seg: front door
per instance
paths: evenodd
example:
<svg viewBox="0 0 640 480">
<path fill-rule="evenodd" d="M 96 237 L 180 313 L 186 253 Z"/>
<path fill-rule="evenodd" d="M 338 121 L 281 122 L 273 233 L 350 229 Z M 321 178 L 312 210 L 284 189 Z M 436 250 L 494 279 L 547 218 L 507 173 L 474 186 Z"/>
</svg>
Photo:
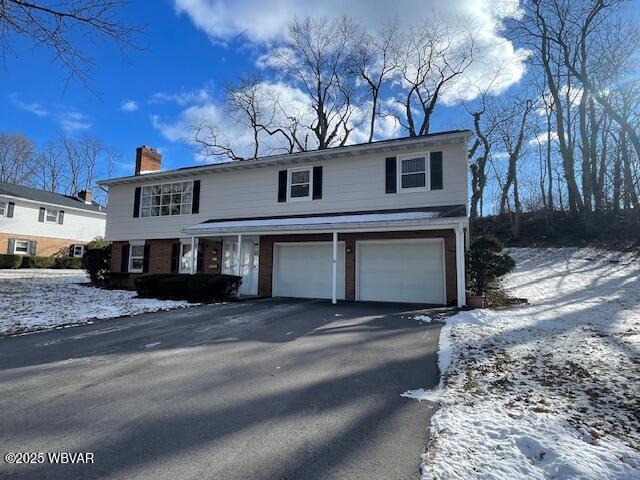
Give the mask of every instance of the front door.
<svg viewBox="0 0 640 480">
<path fill-rule="evenodd" d="M 237 270 L 237 238 L 224 238 L 223 264 L 222 273 L 242 276 L 243 280 L 239 290 L 240 295 L 256 295 L 258 288 L 258 260 L 259 246 L 258 239 L 254 238 L 243 238 L 240 259 L 240 271 Z"/>
</svg>

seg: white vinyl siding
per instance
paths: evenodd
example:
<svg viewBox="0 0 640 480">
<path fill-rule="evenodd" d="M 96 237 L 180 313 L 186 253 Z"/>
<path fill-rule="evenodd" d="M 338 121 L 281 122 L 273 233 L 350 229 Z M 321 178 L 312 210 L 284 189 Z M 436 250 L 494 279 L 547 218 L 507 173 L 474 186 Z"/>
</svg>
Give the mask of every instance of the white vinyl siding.
<svg viewBox="0 0 640 480">
<path fill-rule="evenodd" d="M 78 243 L 88 243 L 98 236 L 105 237 L 106 214 L 97 212 L 72 209 L 68 207 L 57 209 L 64 210 L 64 220 L 62 224 L 55 222 L 38 221 L 41 205 L 37 202 L 27 202 L 17 198 L 11 200 L 15 204 L 12 218 L 4 216 L 0 222 L 0 232 L 18 238 L 22 236 L 56 238 L 74 241 Z M 9 200 L 4 200 L 7 204 L 8 209 Z"/>
<path fill-rule="evenodd" d="M 193 177 L 201 180 L 200 209 L 198 214 L 150 218 L 133 218 L 132 214 L 135 188 L 141 184 L 113 185 L 109 187 L 109 214 L 107 224 L 107 239 L 112 241 L 145 238 L 177 238 L 183 228 L 211 219 L 223 219 L 262 216 L 278 216 L 424 207 L 447 205 L 465 205 L 467 201 L 467 171 L 466 144 L 459 142 L 454 144 L 438 145 L 437 150 L 443 152 L 443 189 L 435 191 L 422 190 L 400 194 L 385 194 L 385 158 L 395 154 L 388 152 L 326 160 L 313 160 L 313 166 L 323 166 L 323 199 L 309 201 L 277 202 L 278 172 L 284 168 L 279 165 L 206 174 Z M 403 150 L 398 154 L 409 155 L 411 151 Z M 422 147 L 417 153 L 424 152 Z"/>
</svg>

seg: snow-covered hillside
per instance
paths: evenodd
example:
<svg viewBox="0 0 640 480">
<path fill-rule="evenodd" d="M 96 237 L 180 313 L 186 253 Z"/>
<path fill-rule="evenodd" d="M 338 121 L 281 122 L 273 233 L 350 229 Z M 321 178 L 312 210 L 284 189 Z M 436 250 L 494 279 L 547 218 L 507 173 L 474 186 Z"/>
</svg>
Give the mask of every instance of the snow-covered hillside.
<svg viewBox="0 0 640 480">
<path fill-rule="evenodd" d="M 11 334 L 37 330 L 58 326 L 85 323 L 93 319 L 101 319 L 188 306 L 188 302 L 135 298 L 136 293 L 131 291 L 98 289 L 89 285 L 87 276 L 82 270 L 19 269 L 17 270 L 0 270 L 0 334 Z"/>
<path fill-rule="evenodd" d="M 445 350 L 441 365 L 446 368 L 440 399 L 441 408 L 433 417 L 430 429 L 430 444 L 424 457 L 423 479 L 536 479 L 551 478 L 628 479 L 640 477 L 640 260 L 632 255 L 583 249 L 516 249 L 512 251 L 518 266 L 504 283 L 513 296 L 529 298 L 530 304 L 499 311 L 481 310 L 461 313 L 449 319 L 440 342 Z"/>
</svg>

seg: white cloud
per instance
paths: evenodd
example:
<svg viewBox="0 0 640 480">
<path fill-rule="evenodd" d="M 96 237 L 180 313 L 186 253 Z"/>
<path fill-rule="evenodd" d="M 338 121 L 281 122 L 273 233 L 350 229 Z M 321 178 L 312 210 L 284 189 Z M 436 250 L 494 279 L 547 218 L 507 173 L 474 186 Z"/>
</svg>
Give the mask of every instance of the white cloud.
<svg viewBox="0 0 640 480">
<path fill-rule="evenodd" d="M 176 13 L 187 15 L 195 26 L 206 33 L 216 42 L 224 42 L 239 37 L 258 45 L 263 45 L 283 35 L 293 18 L 316 17 L 336 18 L 347 14 L 364 26 L 376 29 L 382 24 L 394 19 L 407 28 L 416 22 L 430 18 L 445 22 L 448 28 L 459 31 L 461 24 L 473 30 L 475 41 L 475 63 L 458 80 L 454 86 L 443 93 L 442 99 L 445 104 L 455 104 L 461 99 L 470 100 L 476 97 L 479 91 L 489 88 L 491 93 L 499 94 L 521 79 L 525 72 L 526 51 L 517 48 L 503 36 L 503 20 L 520 16 L 519 0 L 461 0 L 445 2 L 438 0 L 397 0 L 393 2 L 378 0 L 362 1 L 326 0 L 319 2 L 302 2 L 298 0 L 174 0 Z M 258 59 L 258 66 L 269 66 L 264 56 Z"/>
<path fill-rule="evenodd" d="M 12 103 L 17 107 L 23 110 L 31 113 L 39 117 L 46 117 L 49 113 L 41 104 L 33 102 L 34 103 L 26 102 L 22 101 L 16 93 L 11 93 L 9 97 Z"/>
<path fill-rule="evenodd" d="M 531 145 L 542 145 L 546 144 L 548 140 L 548 136 L 546 131 L 537 134 L 534 138 L 530 139 L 528 143 Z M 551 132 L 550 133 L 550 137 L 552 142 L 558 140 L 558 136 L 557 132 L 553 131 Z"/>
<path fill-rule="evenodd" d="M 170 103 L 174 103 L 180 106 L 199 104 L 205 103 L 211 100 L 211 86 L 206 86 L 202 88 L 191 90 L 186 90 L 176 93 L 171 93 L 163 91 L 157 92 L 152 95 L 149 101 L 150 104 Z"/>
<path fill-rule="evenodd" d="M 135 111 L 139 109 L 139 106 L 137 102 L 133 100 L 127 100 L 122 103 L 120 109 L 123 111 L 127 112 L 131 112 Z"/>
<path fill-rule="evenodd" d="M 87 116 L 76 110 L 67 110 L 56 115 L 57 122 L 62 130 L 67 134 L 71 134 L 90 129 L 92 125 Z"/>
</svg>

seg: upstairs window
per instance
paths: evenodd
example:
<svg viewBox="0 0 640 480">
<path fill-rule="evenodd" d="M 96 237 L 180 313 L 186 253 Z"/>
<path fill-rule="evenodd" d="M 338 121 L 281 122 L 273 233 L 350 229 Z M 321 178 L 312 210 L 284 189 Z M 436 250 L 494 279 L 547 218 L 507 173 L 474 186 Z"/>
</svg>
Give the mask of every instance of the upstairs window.
<svg viewBox="0 0 640 480">
<path fill-rule="evenodd" d="M 7 203 L 4 201 L 0 201 L 0 217 L 3 217 L 7 215 Z"/>
<path fill-rule="evenodd" d="M 288 201 L 307 200 L 311 199 L 311 187 L 313 171 L 312 167 L 302 168 L 290 169 L 288 172 L 289 181 L 288 196 Z"/>
<path fill-rule="evenodd" d="M 141 207 L 141 217 L 147 217 L 192 214 L 193 181 L 187 181 L 148 186 L 144 186 L 142 190 Z"/>
<path fill-rule="evenodd" d="M 427 160 L 425 155 L 418 157 L 401 159 L 401 190 L 420 188 L 425 188 L 427 184 L 426 167 Z"/>
<path fill-rule="evenodd" d="M 46 210 L 45 221 L 49 223 L 58 223 L 59 221 L 59 217 L 60 211 L 57 209 L 53 209 L 47 208 Z"/>
</svg>

